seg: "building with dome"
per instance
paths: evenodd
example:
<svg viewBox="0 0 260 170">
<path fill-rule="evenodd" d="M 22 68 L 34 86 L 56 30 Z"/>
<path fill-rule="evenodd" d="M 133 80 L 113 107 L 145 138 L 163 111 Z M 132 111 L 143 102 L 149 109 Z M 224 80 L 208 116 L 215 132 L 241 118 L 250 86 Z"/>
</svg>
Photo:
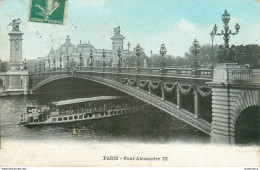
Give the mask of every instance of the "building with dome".
<svg viewBox="0 0 260 170">
<path fill-rule="evenodd" d="M 106 55 L 105 60 L 106 65 L 116 67 L 118 62 L 117 52 L 120 48 L 122 56 L 123 66 L 128 65 L 124 62 L 126 57 L 133 55 L 133 52 L 128 49 L 124 49 L 124 37 L 120 33 L 120 27 L 114 28 L 114 36 L 111 38 L 112 42 L 113 49 L 99 49 L 94 47 L 90 42 L 86 43 L 81 43 L 81 42 L 77 45 L 72 44 L 69 35 L 66 38 L 64 43 L 57 49 L 52 48 L 46 57 L 40 57 L 36 60 L 32 60 L 28 61 L 27 65 L 29 71 L 53 69 L 59 69 L 60 67 L 65 68 L 72 62 L 76 63 L 78 66 L 80 62 L 82 67 L 86 67 L 90 65 L 91 61 L 90 54 L 92 53 L 93 57 L 92 61 L 94 66 L 100 66 L 103 61 L 103 56 L 102 58 L 103 51 Z M 80 56 L 83 58 L 80 60 Z"/>
</svg>

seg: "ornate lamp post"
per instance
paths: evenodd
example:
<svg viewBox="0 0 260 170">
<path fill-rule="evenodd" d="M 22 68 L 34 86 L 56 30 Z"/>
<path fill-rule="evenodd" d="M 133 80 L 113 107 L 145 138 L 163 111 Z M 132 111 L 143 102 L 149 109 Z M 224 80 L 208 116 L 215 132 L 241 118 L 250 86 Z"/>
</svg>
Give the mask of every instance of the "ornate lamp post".
<svg viewBox="0 0 260 170">
<path fill-rule="evenodd" d="M 39 61 L 39 72 L 41 72 L 41 61 Z"/>
<path fill-rule="evenodd" d="M 69 54 L 67 54 L 67 69 L 69 69 Z"/>
<path fill-rule="evenodd" d="M 79 69 L 81 69 L 82 63 L 82 53 L 80 51 L 79 58 Z"/>
<path fill-rule="evenodd" d="M 23 62 L 24 66 L 24 70 L 27 70 L 27 64 L 26 57 Z M 1 61 L 0 59 L 0 63 L 1 65 Z"/>
<path fill-rule="evenodd" d="M 162 58 L 161 59 L 161 67 L 165 67 L 165 58 L 164 57 L 167 51 L 165 46 L 166 45 L 162 44 L 160 49 L 160 53 Z"/>
<path fill-rule="evenodd" d="M 199 66 L 198 60 L 197 59 L 197 55 L 200 51 L 201 48 L 198 41 L 195 39 L 193 43 L 193 45 L 190 49 L 193 54 L 194 54 L 194 58 L 193 67 L 196 68 Z"/>
<path fill-rule="evenodd" d="M 130 44 L 129 41 L 127 45 L 128 49 L 128 59 L 129 57 L 129 52 Z M 127 66 L 128 66 L 128 65 L 127 64 Z"/>
<path fill-rule="evenodd" d="M 44 72 L 46 70 L 45 66 L 46 67 L 45 61 L 43 61 L 43 68 Z"/>
<path fill-rule="evenodd" d="M 139 56 L 140 58 L 141 52 L 141 46 L 140 48 L 139 43 L 136 48 L 135 47 L 137 59 L 136 66 L 139 67 L 140 65 Z"/>
<path fill-rule="evenodd" d="M 234 52 L 232 48 L 230 50 L 229 45 L 230 35 L 234 35 L 238 34 L 240 27 L 237 22 L 235 26 L 236 32 L 231 32 L 233 31 L 229 30 L 229 26 L 228 24 L 230 20 L 230 16 L 227 11 L 226 9 L 224 13 L 222 16 L 222 20 L 224 24 L 223 26 L 225 31 L 221 30 L 221 33 L 217 33 L 217 30 L 218 28 L 215 23 L 215 26 L 213 28 L 214 34 L 220 36 L 224 35 L 223 36 L 223 37 L 225 44 L 225 49 L 222 49 L 221 54 L 220 62 L 233 62 L 234 58 Z"/>
<path fill-rule="evenodd" d="M 35 73 L 37 73 L 37 62 L 35 62 Z"/>
<path fill-rule="evenodd" d="M 106 65 L 105 61 L 106 53 L 105 55 L 105 50 L 103 49 L 102 53 L 103 63 L 103 67 L 107 66 Z"/>
<path fill-rule="evenodd" d="M 91 48 L 90 50 L 90 67 L 94 66 L 93 65 L 93 52 Z"/>
<path fill-rule="evenodd" d="M 56 67 L 56 60 L 57 59 L 53 58 L 53 64 L 54 64 L 53 68 L 55 71 Z"/>
<path fill-rule="evenodd" d="M 87 66 L 90 66 L 90 62 L 89 61 L 90 59 L 88 57 L 87 62 Z"/>
<path fill-rule="evenodd" d="M 153 62 L 153 56 L 152 52 L 153 54 L 152 50 L 150 51 L 151 57 L 151 67 L 153 68 L 154 67 Z"/>
<path fill-rule="evenodd" d="M 121 51 L 120 46 L 117 51 L 118 61 L 118 62 L 117 66 L 120 67 L 121 67 Z"/>
<path fill-rule="evenodd" d="M 221 29 L 221 33 L 217 33 L 218 26 L 217 28 L 216 23 L 214 27 L 213 26 L 214 34 L 219 36 L 223 35 L 225 37 L 223 37 L 225 44 L 225 48 L 229 48 L 229 39 L 230 39 L 229 35 L 234 35 L 238 34 L 240 27 L 237 22 L 235 26 L 236 31 L 234 34 L 230 29 L 229 31 L 229 26 L 228 24 L 230 20 L 230 13 L 229 15 L 226 9 L 224 13 L 222 16 L 222 20 L 224 24 L 223 27 L 224 27 L 224 31 L 222 30 Z"/>
<path fill-rule="evenodd" d="M 49 69 L 50 71 L 50 58 L 48 56 L 48 61 Z"/>
<path fill-rule="evenodd" d="M 61 54 L 59 59 L 60 63 L 60 70 L 62 69 L 62 65 L 61 62 L 62 64 L 62 59 Z"/>
<path fill-rule="evenodd" d="M 211 56 L 212 64 L 211 62 L 211 67 L 214 67 L 213 61 L 214 57 L 213 52 L 213 47 L 214 35 L 215 35 L 213 31 L 210 33 L 210 34 L 212 42 L 212 51 L 210 52 L 212 52 Z"/>
</svg>

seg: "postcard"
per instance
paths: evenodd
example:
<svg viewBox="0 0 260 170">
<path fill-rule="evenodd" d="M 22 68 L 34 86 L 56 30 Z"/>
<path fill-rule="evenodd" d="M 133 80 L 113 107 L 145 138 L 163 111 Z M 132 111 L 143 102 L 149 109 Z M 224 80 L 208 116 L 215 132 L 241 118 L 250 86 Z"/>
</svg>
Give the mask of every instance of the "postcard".
<svg viewBox="0 0 260 170">
<path fill-rule="evenodd" d="M 256 168 L 260 166 L 260 45 L 259 19 L 260 4 L 259 0 L 239 0 L 233 1 L 217 0 L 60 0 L 0 0 L 0 7 L 0 154 L 0 167 L 70 167 L 231 167 Z"/>
</svg>

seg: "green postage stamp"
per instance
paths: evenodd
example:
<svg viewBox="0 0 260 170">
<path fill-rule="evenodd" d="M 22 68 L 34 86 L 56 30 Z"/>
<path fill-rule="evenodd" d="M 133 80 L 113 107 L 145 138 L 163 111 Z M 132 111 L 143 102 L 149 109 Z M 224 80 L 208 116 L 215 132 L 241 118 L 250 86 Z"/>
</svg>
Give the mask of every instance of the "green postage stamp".
<svg viewBox="0 0 260 170">
<path fill-rule="evenodd" d="M 67 0 L 31 0 L 30 6 L 29 21 L 32 22 L 48 23 L 53 24 L 58 24 L 62 25 L 65 24 Z"/>
</svg>

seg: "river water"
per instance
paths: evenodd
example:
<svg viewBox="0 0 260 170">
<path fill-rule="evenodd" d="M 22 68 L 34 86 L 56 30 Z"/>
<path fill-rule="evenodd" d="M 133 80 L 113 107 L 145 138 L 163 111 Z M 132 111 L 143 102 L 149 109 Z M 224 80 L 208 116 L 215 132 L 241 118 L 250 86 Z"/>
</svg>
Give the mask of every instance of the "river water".
<svg viewBox="0 0 260 170">
<path fill-rule="evenodd" d="M 42 104 L 47 102 L 67 99 L 72 97 L 61 95 L 55 95 L 55 98 L 42 98 L 39 96 L 12 96 L 0 98 L 1 133 L 1 140 L 25 140 L 36 141 L 40 140 L 69 141 L 91 141 L 104 142 L 117 141 L 121 142 L 126 141 L 128 142 L 155 143 L 181 142 L 186 143 L 209 143 L 210 139 L 209 136 L 182 122 L 165 113 L 152 108 L 152 111 L 132 114 L 122 117 L 117 117 L 101 120 L 97 120 L 78 125 L 69 125 L 41 126 L 30 128 L 18 125 L 21 118 L 21 114 L 26 111 L 26 107 L 30 102 L 32 100 L 36 100 Z M 75 128 L 79 129 L 77 135 L 73 134 L 73 129 Z"/>
</svg>

